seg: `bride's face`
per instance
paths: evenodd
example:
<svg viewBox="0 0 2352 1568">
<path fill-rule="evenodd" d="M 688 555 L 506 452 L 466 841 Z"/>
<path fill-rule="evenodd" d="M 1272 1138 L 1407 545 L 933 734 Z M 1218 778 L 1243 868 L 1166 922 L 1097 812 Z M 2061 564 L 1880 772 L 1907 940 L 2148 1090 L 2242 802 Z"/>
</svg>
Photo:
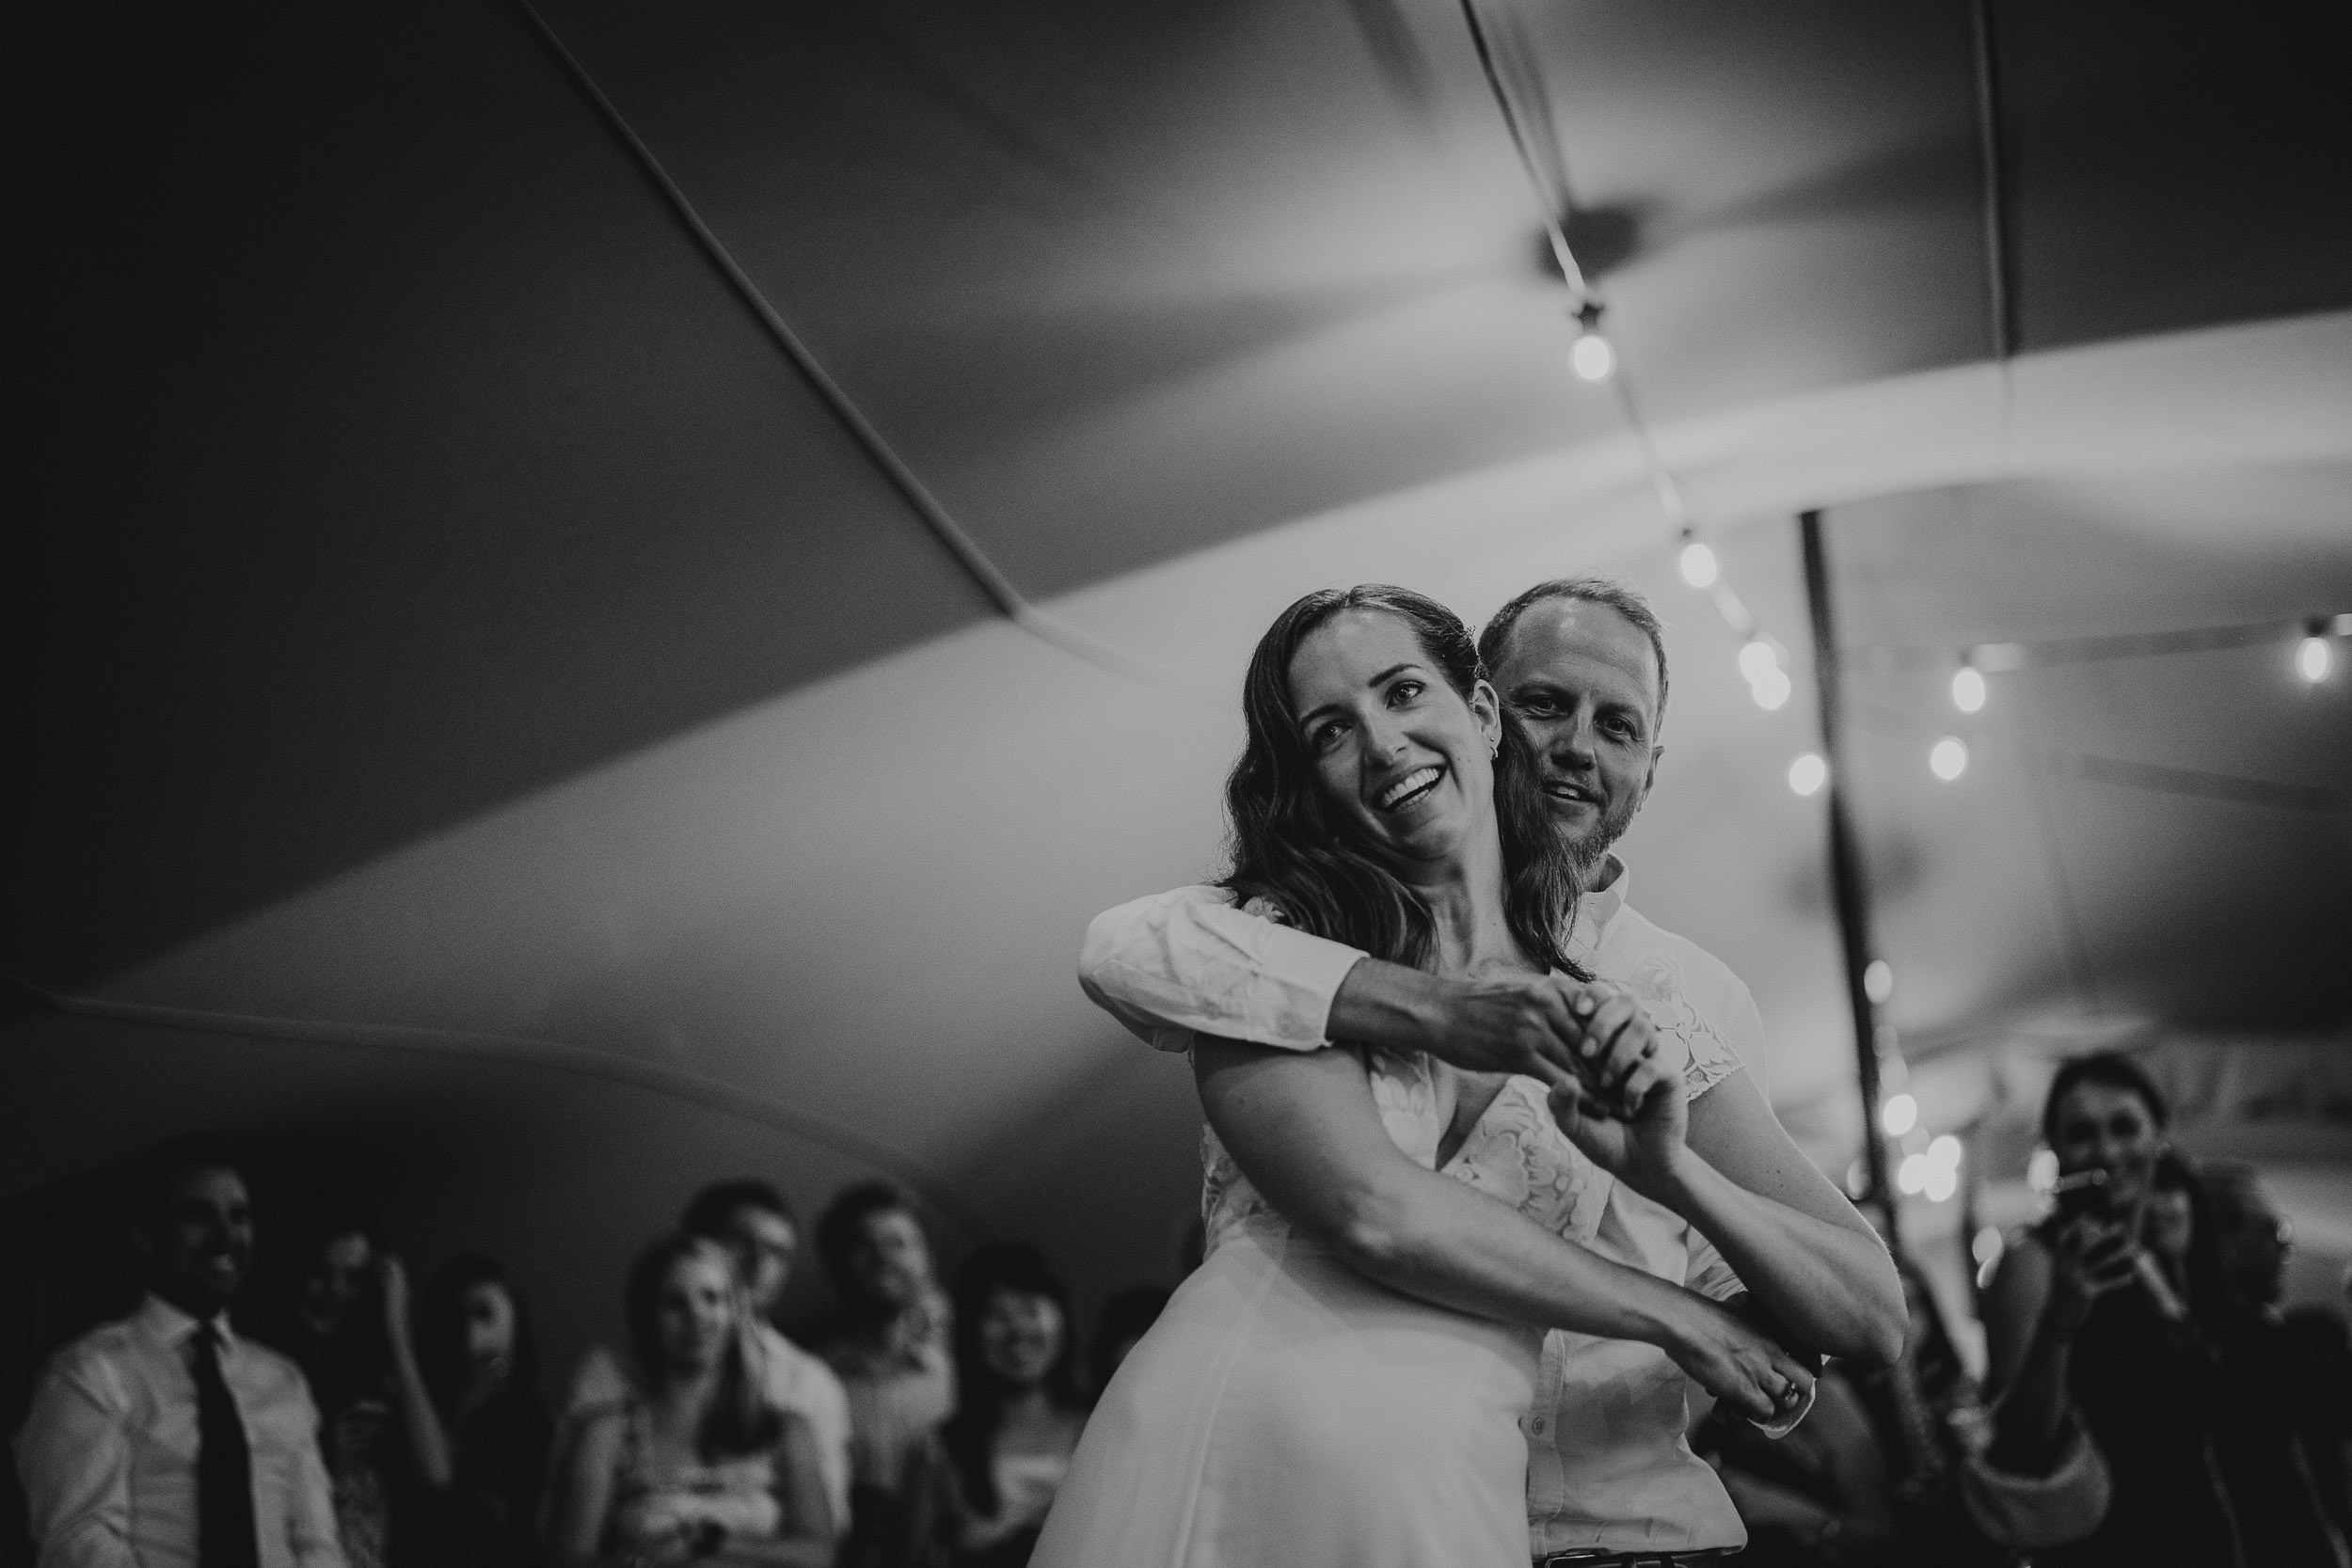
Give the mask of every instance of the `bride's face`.
<svg viewBox="0 0 2352 1568">
<path fill-rule="evenodd" d="M 1294 712 L 1326 800 L 1353 822 L 1384 860 L 1422 864 L 1446 861 L 1481 829 L 1491 832 L 1493 817 L 1491 749 L 1500 733 L 1499 704 L 1483 681 L 1467 702 L 1453 689 L 1406 621 L 1382 610 L 1358 609 L 1339 612 L 1301 641 L 1288 673 Z"/>
</svg>

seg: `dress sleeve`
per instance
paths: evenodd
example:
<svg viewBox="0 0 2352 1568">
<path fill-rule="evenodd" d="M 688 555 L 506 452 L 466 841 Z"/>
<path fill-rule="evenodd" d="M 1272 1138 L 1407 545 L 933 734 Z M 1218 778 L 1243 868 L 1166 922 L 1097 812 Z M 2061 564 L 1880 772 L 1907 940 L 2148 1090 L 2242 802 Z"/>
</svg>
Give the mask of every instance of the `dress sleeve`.
<svg viewBox="0 0 2352 1568">
<path fill-rule="evenodd" d="M 1641 1002 L 1656 1029 L 1685 1047 L 1684 1083 L 1687 1098 L 1694 1100 L 1743 1066 L 1719 1028 L 1698 1007 L 1681 965 L 1668 953 L 1653 953 L 1642 958 L 1623 981 Z"/>
<path fill-rule="evenodd" d="M 1123 905 L 1097 916 L 1089 928 L 1080 964 L 1080 982 L 1087 994 L 1147 1043 L 1164 1051 L 1185 1052 L 1198 1033 L 1295 1050 L 1314 1050 L 1326 1045 L 1329 1006 L 1345 976 L 1365 955 L 1361 951 L 1287 927 L 1259 912 L 1235 909 L 1223 890 L 1193 885 Z"/>
</svg>

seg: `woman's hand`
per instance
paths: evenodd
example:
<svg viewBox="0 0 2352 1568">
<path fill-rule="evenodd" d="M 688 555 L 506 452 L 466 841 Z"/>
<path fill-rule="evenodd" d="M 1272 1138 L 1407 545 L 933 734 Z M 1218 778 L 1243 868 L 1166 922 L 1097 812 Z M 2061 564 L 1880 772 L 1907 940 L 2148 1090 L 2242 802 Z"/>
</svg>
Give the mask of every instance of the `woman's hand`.
<svg viewBox="0 0 2352 1568">
<path fill-rule="evenodd" d="M 1566 1001 L 1578 1032 L 1576 1053 L 1580 1080 L 1613 1115 L 1629 1119 L 1637 1115 L 1659 1081 L 1669 1077 L 1678 1080 L 1688 1062 L 1688 1049 L 1676 1037 L 1658 1033 L 1643 1006 L 1628 989 L 1614 982 L 1596 980 L 1572 988 Z"/>
<path fill-rule="evenodd" d="M 1770 1424 L 1793 1415 L 1811 1392 L 1815 1379 L 1813 1370 L 1762 1331 L 1708 1299 L 1689 1291 L 1661 1347 L 1692 1380 L 1753 1421 Z"/>
<path fill-rule="evenodd" d="M 2135 1277 L 2137 1251 L 2136 1219 L 2105 1221 L 2087 1213 L 2071 1221 L 2056 1231 L 2051 1251 L 2051 1272 L 2044 1321 L 2058 1333 L 2070 1337 L 2081 1325 L 2096 1299 L 2131 1283 Z"/>
<path fill-rule="evenodd" d="M 1688 1105 L 1681 1074 L 1687 1053 L 1679 1043 L 1658 1034 L 1639 1004 L 1622 988 L 1597 982 L 1582 989 L 1570 1004 L 1583 1020 L 1586 1033 L 1579 1067 L 1590 1083 L 1556 1082 L 1549 1092 L 1551 1114 L 1565 1135 L 1596 1164 L 1644 1195 L 1664 1201 L 1687 1154 Z"/>
</svg>

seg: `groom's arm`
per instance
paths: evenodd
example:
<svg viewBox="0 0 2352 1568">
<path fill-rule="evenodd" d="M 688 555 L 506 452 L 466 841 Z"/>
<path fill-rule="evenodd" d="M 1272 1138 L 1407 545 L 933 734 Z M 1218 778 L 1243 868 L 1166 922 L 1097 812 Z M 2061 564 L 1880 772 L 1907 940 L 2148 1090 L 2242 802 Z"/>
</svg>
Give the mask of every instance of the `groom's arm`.
<svg viewBox="0 0 2352 1568">
<path fill-rule="evenodd" d="M 1538 975 L 1502 974 L 1478 980 L 1451 980 L 1370 957 L 1360 951 L 1235 909 L 1223 890 L 1194 885 L 1125 904 L 1098 915 L 1089 927 L 1081 958 L 1080 982 L 1087 994 L 1147 1043 L 1167 1051 L 1186 1052 L 1200 1034 L 1293 1050 L 1312 1052 L 1336 1038 L 1394 1050 L 1425 1052 L 1469 1070 L 1521 1073 L 1551 1084 L 1573 1076 L 1572 1047 L 1582 1036 L 1569 1007 L 1573 986 Z"/>
<path fill-rule="evenodd" d="M 1087 994 L 1145 1042 L 1164 1051 L 1188 1052 L 1198 1033 L 1306 1052 L 1329 1044 L 1328 1022 L 1336 996 L 1350 971 L 1368 959 L 1361 951 L 1239 911 L 1221 889 L 1196 885 L 1129 902 L 1098 915 L 1089 926 L 1080 961 L 1080 982 Z"/>
</svg>

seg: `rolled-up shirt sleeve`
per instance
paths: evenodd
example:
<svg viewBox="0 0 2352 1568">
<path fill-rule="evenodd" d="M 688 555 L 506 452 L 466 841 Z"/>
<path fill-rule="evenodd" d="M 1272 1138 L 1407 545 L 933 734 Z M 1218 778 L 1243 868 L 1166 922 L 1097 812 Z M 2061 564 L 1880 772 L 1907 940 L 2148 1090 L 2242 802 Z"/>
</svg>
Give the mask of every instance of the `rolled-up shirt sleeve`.
<svg viewBox="0 0 2352 1568">
<path fill-rule="evenodd" d="M 1080 983 L 1087 994 L 1146 1043 L 1165 1052 L 1186 1052 L 1199 1033 L 1304 1052 L 1325 1046 L 1330 1006 L 1347 974 L 1366 956 L 1360 950 L 1307 934 L 1234 907 L 1225 890 L 1196 884 L 1131 902 L 1099 914 L 1089 926 L 1081 957 Z"/>
</svg>

